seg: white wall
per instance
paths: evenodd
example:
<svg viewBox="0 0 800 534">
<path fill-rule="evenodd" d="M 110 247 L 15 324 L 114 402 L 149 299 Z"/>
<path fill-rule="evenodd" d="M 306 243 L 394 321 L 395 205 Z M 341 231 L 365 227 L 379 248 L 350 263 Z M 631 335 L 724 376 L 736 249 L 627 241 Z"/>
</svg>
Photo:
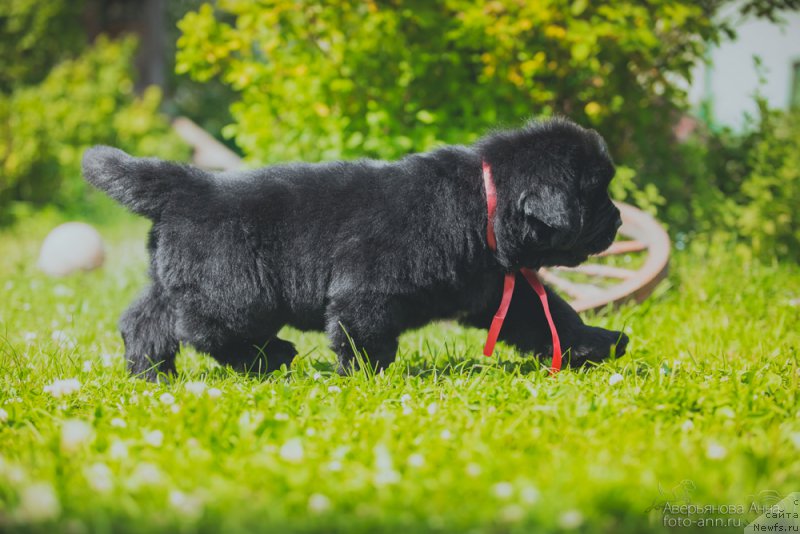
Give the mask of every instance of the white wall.
<svg viewBox="0 0 800 534">
<path fill-rule="evenodd" d="M 786 23 L 781 27 L 762 20 L 754 20 L 750 17 L 736 23 L 737 39 L 732 42 L 726 42 L 710 51 L 711 66 L 708 72 L 702 64 L 695 69 L 692 86 L 689 91 L 690 101 L 697 110 L 706 95 L 711 96 L 714 123 L 727 125 L 737 128 L 742 126 L 744 112 L 756 113 L 756 108 L 752 98 L 758 88 L 758 76 L 752 59 L 754 55 L 761 56 L 766 82 L 760 89 L 772 107 L 787 109 L 790 101 L 794 63 L 800 61 L 800 13 L 794 12 L 781 14 Z M 735 20 L 740 19 L 735 10 L 731 17 Z"/>
</svg>

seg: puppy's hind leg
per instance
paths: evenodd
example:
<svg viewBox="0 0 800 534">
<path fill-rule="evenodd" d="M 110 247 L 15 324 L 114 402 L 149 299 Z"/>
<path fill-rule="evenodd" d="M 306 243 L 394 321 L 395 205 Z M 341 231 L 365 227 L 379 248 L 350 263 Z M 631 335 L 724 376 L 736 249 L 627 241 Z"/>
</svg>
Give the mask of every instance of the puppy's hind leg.
<svg viewBox="0 0 800 534">
<path fill-rule="evenodd" d="M 147 288 L 142 294 L 126 311 L 120 319 L 119 326 L 125 345 L 125 354 L 128 371 L 133 375 L 152 381 L 157 379 L 159 372 L 169 373 L 175 371 L 175 358 L 179 345 L 174 330 L 175 323 L 174 314 L 168 301 L 164 298 L 162 290 L 154 285 Z"/>
<path fill-rule="evenodd" d="M 232 342 L 228 344 L 226 349 L 216 355 L 216 359 L 222 362 L 230 364 L 238 372 L 249 374 L 261 374 L 275 371 L 285 364 L 288 369 L 297 354 L 297 350 L 291 342 L 281 339 L 276 336 L 265 343 Z"/>
<path fill-rule="evenodd" d="M 337 372 L 342 375 L 355 368 L 356 355 L 354 349 L 358 351 L 365 359 L 364 363 L 379 371 L 388 367 L 395 360 L 398 347 L 398 336 L 400 331 L 394 306 L 372 295 L 355 295 L 344 298 L 334 299 L 328 306 L 326 332 L 338 360 Z"/>
<path fill-rule="evenodd" d="M 211 356 L 221 364 L 228 365 L 240 372 L 255 374 L 261 374 L 274 371 L 284 364 L 290 365 L 297 352 L 290 342 L 278 338 L 274 335 L 282 325 L 276 324 L 269 324 L 268 320 L 258 321 L 249 325 L 241 324 L 235 330 L 219 317 L 211 317 L 199 314 L 195 311 L 182 308 L 177 311 L 176 331 L 178 339 Z"/>
</svg>

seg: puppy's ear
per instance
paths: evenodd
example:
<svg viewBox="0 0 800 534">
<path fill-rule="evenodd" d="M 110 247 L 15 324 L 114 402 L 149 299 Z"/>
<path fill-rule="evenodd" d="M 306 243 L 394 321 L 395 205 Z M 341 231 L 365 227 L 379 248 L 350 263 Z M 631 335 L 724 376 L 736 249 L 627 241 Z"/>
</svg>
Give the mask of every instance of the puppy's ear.
<svg viewBox="0 0 800 534">
<path fill-rule="evenodd" d="M 522 193 L 518 201 L 518 206 L 527 219 L 534 219 L 554 230 L 563 232 L 575 229 L 577 208 L 565 192 L 549 185 L 541 185 Z"/>
</svg>

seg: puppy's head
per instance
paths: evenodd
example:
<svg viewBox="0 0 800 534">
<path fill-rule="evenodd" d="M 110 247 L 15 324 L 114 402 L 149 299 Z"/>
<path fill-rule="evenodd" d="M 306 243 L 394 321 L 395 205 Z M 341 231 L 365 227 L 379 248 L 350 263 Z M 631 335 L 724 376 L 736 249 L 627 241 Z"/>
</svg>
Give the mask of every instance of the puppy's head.
<svg viewBox="0 0 800 534">
<path fill-rule="evenodd" d="M 498 203 L 495 227 L 498 243 L 498 254 L 511 266 L 539 267 L 553 265 L 578 265 L 590 255 L 605 250 L 613 241 L 621 222 L 619 210 L 612 203 L 607 188 L 616 171 L 605 143 L 597 132 L 585 129 L 563 118 L 531 123 L 523 129 L 492 134 L 479 143 L 478 148 L 483 158 L 491 165 L 497 189 Z"/>
</svg>

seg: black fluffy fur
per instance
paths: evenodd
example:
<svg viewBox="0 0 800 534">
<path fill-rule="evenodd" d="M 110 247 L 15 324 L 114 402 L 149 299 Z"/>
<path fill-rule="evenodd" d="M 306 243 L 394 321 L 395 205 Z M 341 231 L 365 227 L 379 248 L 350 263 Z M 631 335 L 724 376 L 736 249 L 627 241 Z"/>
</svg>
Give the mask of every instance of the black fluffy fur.
<svg viewBox="0 0 800 534">
<path fill-rule="evenodd" d="M 521 129 L 492 133 L 472 146 L 451 146 L 389 162 L 366 160 L 312 164 L 275 165 L 252 171 L 212 173 L 176 163 L 133 157 L 111 147 L 95 147 L 85 152 L 82 169 L 87 180 L 133 211 L 153 220 L 149 243 L 151 284 L 119 321 L 131 373 L 153 379 L 161 371 L 172 371 L 179 343 L 186 343 L 240 369 L 273 370 L 293 359 L 295 347 L 275 335 L 286 323 L 302 330 L 326 330 L 343 372 L 355 361 L 349 338 L 380 368 L 394 361 L 399 334 L 437 319 L 455 319 L 470 325 L 487 328 L 499 303 L 504 273 L 522 266 L 575 265 L 611 244 L 621 220 L 606 191 L 615 170 L 601 136 L 563 119 L 531 123 Z M 628 340 L 624 334 L 585 325 L 567 303 L 548 289 L 554 319 L 572 365 L 604 359 L 613 347 L 622 355 Z M 520 278 L 500 339 L 532 354 L 548 355 L 551 349 L 550 335 L 539 300 Z M 496 253 L 486 245 L 487 209 L 482 176 L 482 159 L 491 165 L 497 190 Z"/>
</svg>

